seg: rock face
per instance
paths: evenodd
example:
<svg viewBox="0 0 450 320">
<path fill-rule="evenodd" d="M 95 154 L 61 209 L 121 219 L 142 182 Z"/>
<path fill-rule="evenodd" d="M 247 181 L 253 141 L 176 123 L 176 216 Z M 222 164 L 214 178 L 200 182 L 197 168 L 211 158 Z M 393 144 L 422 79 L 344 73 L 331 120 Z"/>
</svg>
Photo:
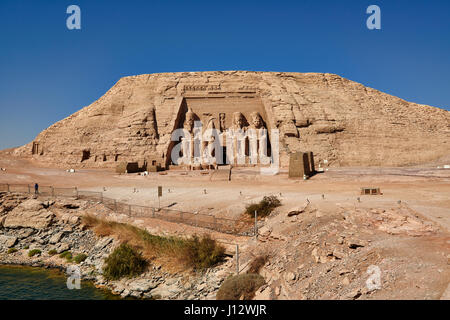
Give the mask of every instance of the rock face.
<svg viewBox="0 0 450 320">
<path fill-rule="evenodd" d="M 3 247 L 9 248 L 14 246 L 18 238 L 11 236 L 0 235 L 0 246 L 5 246 Z"/>
<path fill-rule="evenodd" d="M 3 227 L 8 228 L 24 228 L 43 229 L 49 227 L 53 221 L 54 215 L 53 213 L 44 209 L 42 204 L 40 201 L 33 199 L 29 199 L 18 206 L 9 213 L 6 217 L 3 223 Z"/>
<path fill-rule="evenodd" d="M 171 136 L 174 129 L 182 127 L 189 109 L 206 127 L 210 122 L 216 128 L 230 128 L 235 113 L 242 112 L 244 121 L 251 122 L 252 113 L 259 112 L 267 129 L 280 129 L 280 159 L 282 167 L 288 165 L 289 153 L 297 151 L 314 151 L 316 164 L 324 161 L 333 166 L 393 166 L 417 164 L 435 160 L 448 154 L 450 137 L 450 112 L 429 106 L 411 103 L 332 74 L 228 71 L 230 72 L 190 72 L 141 75 L 122 78 L 100 99 L 65 119 L 56 123 L 38 135 L 34 141 L 15 150 L 16 155 L 35 157 L 56 164 L 83 167 L 115 167 L 118 161 L 159 163 L 167 168 L 170 164 Z"/>
</svg>

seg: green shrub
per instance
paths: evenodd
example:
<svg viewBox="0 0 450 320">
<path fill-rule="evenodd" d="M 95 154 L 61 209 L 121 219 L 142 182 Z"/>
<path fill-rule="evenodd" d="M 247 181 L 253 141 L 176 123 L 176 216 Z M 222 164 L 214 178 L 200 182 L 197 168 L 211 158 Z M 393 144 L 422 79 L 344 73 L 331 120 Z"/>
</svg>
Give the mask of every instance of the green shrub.
<svg viewBox="0 0 450 320">
<path fill-rule="evenodd" d="M 87 257 L 87 255 L 83 253 L 81 254 L 79 254 L 75 256 L 73 260 L 78 264 L 84 261 Z"/>
<path fill-rule="evenodd" d="M 201 239 L 195 235 L 191 239 L 186 240 L 186 244 L 184 250 L 184 254 L 188 264 L 198 269 L 204 269 L 212 266 L 222 261 L 224 256 L 225 250 L 223 246 L 217 244 L 215 240 L 210 238 L 208 235 L 203 237 Z"/>
<path fill-rule="evenodd" d="M 241 274 L 234 276 L 232 276 L 225 280 L 219 289 L 217 293 L 216 300 L 237 300 L 241 299 L 248 300 L 252 299 L 256 290 L 266 283 L 265 282 L 264 278 L 258 274 L 248 273 L 246 274 Z"/>
<path fill-rule="evenodd" d="M 14 253 L 18 251 L 18 249 L 14 248 L 9 248 L 8 250 L 8 254 L 10 254 Z"/>
<path fill-rule="evenodd" d="M 32 251 L 31 249 L 28 253 L 28 256 L 31 257 L 32 257 L 38 254 L 41 254 L 41 250 L 37 249 L 33 249 Z"/>
<path fill-rule="evenodd" d="M 144 257 L 150 260 L 154 258 L 162 257 L 167 262 L 180 266 L 198 268 L 198 269 L 210 267 L 221 261 L 224 255 L 225 249 L 214 240 L 207 236 L 200 239 L 195 236 L 189 239 L 172 236 L 160 236 L 151 234 L 147 231 L 131 225 L 117 222 L 103 220 L 92 216 L 86 215 L 83 219 L 83 223 L 93 229 L 98 236 L 109 236 L 113 235 L 122 242 L 131 244 L 141 250 Z"/>
<path fill-rule="evenodd" d="M 225 248 L 218 243 L 208 235 L 203 236 L 201 239 L 195 235 L 191 238 L 187 239 L 176 237 L 163 237 L 150 234 L 145 230 L 133 227 L 131 227 L 138 236 L 144 243 L 144 249 L 147 249 L 152 252 L 156 252 L 160 255 L 167 255 L 175 257 L 185 265 L 199 269 L 204 269 L 215 265 L 223 260 L 225 251 Z"/>
<path fill-rule="evenodd" d="M 246 207 L 246 213 L 252 217 L 254 217 L 255 211 L 257 212 L 257 216 L 260 217 L 265 217 L 269 215 L 275 208 L 280 206 L 281 205 L 281 201 L 275 196 L 271 195 L 272 196 L 264 196 L 262 200 L 258 203 L 254 204 L 251 204 Z"/>
<path fill-rule="evenodd" d="M 103 274 L 106 279 L 111 280 L 116 280 L 120 279 L 124 277 L 133 277 L 138 275 L 144 272 L 147 266 L 147 261 L 143 258 L 141 253 L 126 243 L 123 243 L 113 251 L 105 260 L 105 265 Z"/>
<path fill-rule="evenodd" d="M 27 250 L 28 248 L 29 250 L 29 245 L 27 245 L 23 248 Z"/>
<path fill-rule="evenodd" d="M 63 252 L 58 256 L 61 258 L 65 258 L 69 263 L 72 259 L 72 253 L 69 251 L 65 251 Z"/>
<path fill-rule="evenodd" d="M 48 254 L 51 256 L 53 256 L 57 254 L 57 251 L 54 249 L 52 249 L 48 251 Z"/>
</svg>

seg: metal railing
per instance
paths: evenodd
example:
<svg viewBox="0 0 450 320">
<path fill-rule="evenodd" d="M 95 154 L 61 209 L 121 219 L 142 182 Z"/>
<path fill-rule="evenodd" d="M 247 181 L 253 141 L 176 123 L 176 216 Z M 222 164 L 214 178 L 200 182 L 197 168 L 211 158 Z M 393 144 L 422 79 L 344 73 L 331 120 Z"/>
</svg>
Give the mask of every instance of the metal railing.
<svg viewBox="0 0 450 320">
<path fill-rule="evenodd" d="M 51 186 L 39 186 L 37 196 L 63 197 L 67 197 L 101 203 L 107 208 L 117 213 L 124 214 L 131 217 L 153 218 L 175 223 L 179 223 L 196 227 L 209 229 L 223 233 L 245 236 L 254 236 L 256 231 L 254 227 L 247 222 L 240 220 L 221 218 L 210 215 L 191 212 L 167 208 L 159 208 L 148 206 L 142 206 L 121 202 L 111 198 L 105 197 L 102 192 L 79 190 L 75 187 L 71 188 L 58 188 Z M 20 184 L 0 184 L 0 192 L 35 194 L 34 185 Z"/>
</svg>

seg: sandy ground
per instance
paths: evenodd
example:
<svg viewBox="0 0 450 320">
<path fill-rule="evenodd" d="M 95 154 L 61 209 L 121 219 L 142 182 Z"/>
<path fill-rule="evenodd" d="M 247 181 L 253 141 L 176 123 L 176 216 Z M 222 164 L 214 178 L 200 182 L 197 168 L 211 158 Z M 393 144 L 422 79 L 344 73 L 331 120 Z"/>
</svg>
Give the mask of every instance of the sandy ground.
<svg viewBox="0 0 450 320">
<path fill-rule="evenodd" d="M 42 186 L 49 185 L 57 187 L 77 187 L 81 190 L 100 191 L 104 192 L 104 196 L 139 205 L 158 206 L 157 186 L 163 186 L 163 195 L 160 200 L 162 207 L 169 206 L 173 209 L 209 214 L 226 218 L 239 218 L 247 204 L 259 201 L 264 195 L 277 194 L 287 209 L 298 206 L 308 199 L 315 204 L 326 206 L 342 203 L 355 205 L 357 207 L 389 207 L 401 201 L 433 221 L 450 231 L 450 169 L 438 169 L 434 167 L 387 168 L 330 168 L 324 173 L 319 173 L 307 181 L 288 179 L 286 170 L 282 170 L 277 176 L 264 176 L 259 174 L 259 170 L 251 168 L 233 169 L 231 181 L 227 181 L 227 174 L 217 173 L 204 175 L 197 171 L 173 171 L 166 174 L 152 173 L 145 177 L 137 174 L 119 175 L 110 169 L 81 169 L 72 174 L 62 169 L 49 168 L 42 163 L 3 156 L 0 160 L 0 166 L 8 170 L 0 172 L 0 183 L 34 184 L 36 182 Z M 360 187 L 380 187 L 383 195 L 378 196 L 360 196 Z"/>
</svg>

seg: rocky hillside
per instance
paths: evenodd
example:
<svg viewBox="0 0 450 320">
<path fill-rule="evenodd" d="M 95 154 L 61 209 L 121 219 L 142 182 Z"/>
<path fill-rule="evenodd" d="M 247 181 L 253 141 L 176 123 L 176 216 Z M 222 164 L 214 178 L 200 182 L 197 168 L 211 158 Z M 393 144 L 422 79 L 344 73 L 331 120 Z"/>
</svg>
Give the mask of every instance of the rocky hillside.
<svg viewBox="0 0 450 320">
<path fill-rule="evenodd" d="M 349 202 L 336 205 L 325 201 L 288 208 L 284 205 L 275 209 L 262 223 L 257 242 L 251 237 L 239 240 L 240 274 L 259 272 L 266 283 L 256 291 L 255 299 L 448 299 L 450 295 L 450 250 L 448 245 L 449 233 L 433 222 L 426 219 L 403 203 L 382 208 L 357 206 Z M 100 237 L 85 226 L 79 216 L 83 214 L 92 214 L 115 221 L 121 216 L 110 212 L 100 204 L 90 204 L 82 200 L 58 199 L 34 199 L 26 195 L 0 193 L 0 263 L 56 267 L 65 270 L 70 263 L 59 254 L 71 251 L 73 257 L 79 254 L 86 254 L 86 259 L 79 263 L 83 280 L 93 280 L 97 286 L 105 287 L 124 297 L 175 299 L 214 299 L 225 280 L 235 272 L 234 258 L 228 258 L 225 262 L 203 271 L 169 271 L 166 264 L 153 260 L 145 273 L 133 278 L 107 282 L 103 275 L 104 260 L 117 246 L 119 241 L 109 236 Z M 257 271 L 251 271 L 255 265 L 255 261 L 259 261 Z M 35 256 L 28 256 L 34 250 Z M 378 269 L 378 279 L 374 278 Z"/>
<path fill-rule="evenodd" d="M 129 297 L 153 299 L 215 299 L 215 295 L 224 279 L 229 275 L 228 264 L 223 264 L 205 271 L 169 272 L 159 264 L 151 264 L 144 273 L 131 279 L 125 278 L 118 280 L 106 280 L 103 276 L 104 260 L 120 242 L 113 237 L 99 237 L 82 223 L 81 216 L 87 213 L 101 212 L 106 209 L 81 200 L 59 199 L 34 199 L 28 195 L 0 193 L 0 264 L 26 265 L 57 268 L 65 271 L 69 265 L 76 265 L 80 267 L 82 281 L 91 280 L 96 286 L 106 288 L 123 297 Z M 76 255 L 85 255 L 85 259 L 77 264 Z M 72 259 L 61 257 L 65 253 L 71 253 Z M 35 253 L 30 257 L 30 252 Z"/>
<path fill-rule="evenodd" d="M 246 102 L 250 96 L 263 106 L 267 128 L 280 130 L 281 146 L 281 161 L 283 166 L 288 165 L 288 153 L 295 151 L 313 151 L 317 162 L 325 160 L 332 166 L 392 166 L 411 165 L 433 161 L 448 155 L 450 136 L 450 112 L 439 108 L 411 103 L 333 74 L 229 71 L 225 72 L 197 72 L 150 74 L 122 78 L 101 98 L 65 119 L 61 120 L 39 134 L 34 141 L 16 150 L 15 155 L 34 157 L 56 165 L 66 165 L 88 167 L 114 167 L 118 161 L 142 161 L 146 159 L 156 159 L 162 163 L 167 159 L 171 132 L 181 124 L 183 99 L 196 99 L 212 112 L 222 112 L 221 101 L 228 103 L 239 112 L 241 104 L 250 113 L 253 105 Z"/>
<path fill-rule="evenodd" d="M 357 207 L 349 203 L 341 203 L 337 205 L 321 204 L 316 205 L 306 204 L 298 207 L 273 213 L 261 229 L 258 243 L 249 243 L 241 257 L 242 261 L 250 261 L 256 257 L 267 257 L 267 261 L 260 271 L 266 282 L 256 293 L 255 299 L 330 299 L 334 300 L 363 299 L 444 299 L 449 297 L 450 255 L 447 232 L 434 223 L 425 219 L 406 205 L 402 205 L 383 208 L 371 208 Z M 378 286 L 369 285 L 378 272 Z"/>
</svg>

